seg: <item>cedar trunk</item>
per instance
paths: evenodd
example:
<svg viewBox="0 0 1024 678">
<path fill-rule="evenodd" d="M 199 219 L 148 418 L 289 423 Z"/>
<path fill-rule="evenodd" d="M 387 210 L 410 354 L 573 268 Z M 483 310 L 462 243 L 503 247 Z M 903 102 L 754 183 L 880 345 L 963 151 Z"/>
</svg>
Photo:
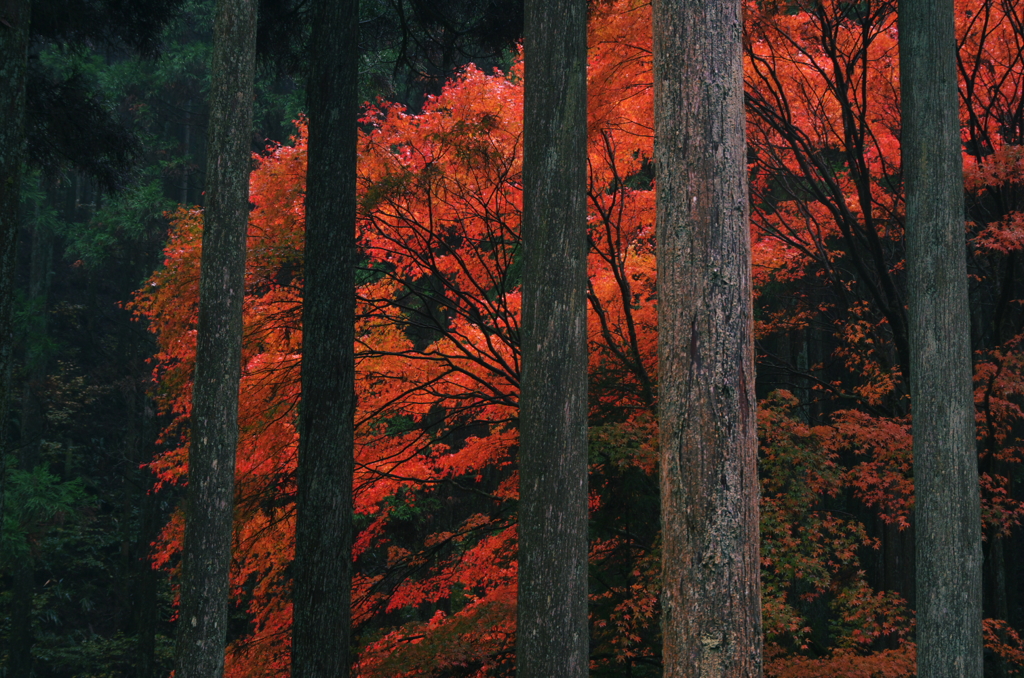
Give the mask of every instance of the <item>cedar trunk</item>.
<svg viewBox="0 0 1024 678">
<path fill-rule="evenodd" d="M 9 441 L 7 416 L 10 403 L 13 344 L 12 311 L 14 295 L 15 249 L 18 228 L 20 193 L 25 135 L 25 78 L 27 63 L 30 5 L 27 0 L 15 0 L 0 7 L 0 17 L 6 25 L 0 24 L 0 83 L 4 83 L 0 88 L 0 522 L 4 515 L 4 485 L 7 474 L 6 463 Z M 31 624 L 34 562 L 27 560 L 16 564 L 12 584 L 11 618 L 15 621 L 9 637 L 8 670 L 11 675 L 30 675 L 32 668 L 32 633 Z"/>
<path fill-rule="evenodd" d="M 45 401 L 43 394 L 47 373 L 45 349 L 38 348 L 46 345 L 50 273 L 53 251 L 53 236 L 48 227 L 38 220 L 38 202 L 36 218 L 32 228 L 27 306 L 36 312 L 26 322 L 28 340 L 23 357 L 25 377 L 21 397 L 19 466 L 22 471 L 33 472 L 40 463 L 46 422 Z M 35 592 L 35 557 L 27 557 L 17 561 L 14 566 L 10 623 L 12 629 L 8 659 L 8 669 L 11 676 L 32 675 L 34 664 L 33 646 L 35 641 L 33 625 L 33 599 Z"/>
<path fill-rule="evenodd" d="M 524 253 L 520 422 L 519 573 L 517 627 L 517 677 L 522 678 L 579 678 L 588 674 L 589 654 L 587 567 L 587 429 L 586 262 L 586 0 L 526 0 L 524 139 L 522 240 Z"/>
<path fill-rule="evenodd" d="M 314 5 L 311 70 L 308 85 L 308 158 L 304 268 L 302 382 L 298 479 L 292 666 L 292 678 L 338 678 L 350 675 L 350 608 L 355 388 L 354 340 L 355 286 L 356 155 L 358 96 L 358 0 L 318 0 Z"/>
<path fill-rule="evenodd" d="M 654 0 L 655 151 L 657 190 L 660 463 L 662 508 L 664 677 L 743 678 L 762 675 L 756 410 L 753 363 L 751 269 L 741 48 L 741 3 L 737 0 Z"/>
<path fill-rule="evenodd" d="M 223 675 L 228 612 L 234 493 L 234 471 L 238 431 L 237 412 L 241 368 L 242 324 L 251 143 L 256 17 L 256 0 L 219 0 L 215 23 L 207 155 L 206 191 L 195 370 L 193 392 L 183 564 L 176 656 L 177 678 L 212 678 Z"/>
<path fill-rule="evenodd" d="M 0 138 L 0 522 L 4 517 L 5 463 L 8 447 L 8 414 L 11 390 L 12 359 L 14 340 L 12 321 L 15 275 L 15 246 L 17 237 L 22 169 L 25 140 L 25 88 L 28 52 L 29 22 L 31 6 L 29 0 L 11 0 L 0 6 L 0 71 Z"/>
<path fill-rule="evenodd" d="M 902 157 L 906 194 L 906 239 L 911 358 L 910 368 L 916 519 L 916 573 L 918 677 L 981 678 L 983 661 L 980 502 L 975 433 L 966 260 L 963 183 L 953 0 L 909 0 L 900 3 L 899 36 L 902 102 Z"/>
</svg>

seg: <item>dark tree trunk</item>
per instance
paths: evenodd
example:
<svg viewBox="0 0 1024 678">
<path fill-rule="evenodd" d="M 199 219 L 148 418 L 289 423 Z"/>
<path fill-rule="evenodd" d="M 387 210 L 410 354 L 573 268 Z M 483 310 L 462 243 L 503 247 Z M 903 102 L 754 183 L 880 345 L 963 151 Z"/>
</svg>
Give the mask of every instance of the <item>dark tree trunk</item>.
<svg viewBox="0 0 1024 678">
<path fill-rule="evenodd" d="M 188 99 L 184 111 L 183 135 L 182 152 L 182 173 L 179 190 L 179 203 L 183 205 L 188 205 L 189 185 L 189 168 L 191 161 L 191 131 L 192 127 L 191 114 L 192 100 Z"/>
<path fill-rule="evenodd" d="M 992 602 L 991 616 L 996 619 L 1008 621 L 1009 615 L 1009 607 L 1007 597 L 1006 574 L 1006 567 L 1004 549 L 1004 536 L 993 536 L 991 540 L 989 562 L 992 592 L 991 598 Z"/>
<path fill-rule="evenodd" d="M 151 492 L 144 492 L 139 497 L 141 520 L 140 528 L 136 544 L 135 585 L 132 613 L 132 631 L 136 637 L 135 674 L 137 678 L 156 678 L 157 671 L 156 650 L 157 625 L 159 618 L 159 580 L 162 574 L 153 568 L 149 558 L 150 546 L 158 537 L 161 526 L 161 517 L 159 507 L 160 500 L 159 495 Z M 153 482 L 143 483 L 142 488 L 152 487 Z M 147 480 L 153 480 L 146 474 Z"/>
<path fill-rule="evenodd" d="M 12 313 L 14 293 L 15 251 L 18 230 L 21 175 L 25 137 L 25 80 L 27 65 L 30 7 L 30 0 L 10 0 L 0 6 L 0 84 L 0 152 L 0 522 L 3 518 L 6 470 L 5 462 L 9 439 L 8 414 L 11 389 L 12 359 L 14 340 L 12 324 Z"/>
<path fill-rule="evenodd" d="M 37 204 L 36 220 L 31 229 L 29 279 L 27 294 L 28 307 L 31 311 L 26 326 L 24 361 L 24 377 L 21 404 L 19 461 L 21 468 L 26 471 L 32 471 L 39 462 L 45 424 L 45 408 L 44 393 L 47 374 L 47 345 L 49 292 L 53 254 L 53 235 L 48 226 L 39 221 Z"/>
<path fill-rule="evenodd" d="M 587 675 L 589 666 L 588 588 L 587 393 L 586 88 L 586 0 L 526 0 L 523 201 L 522 230 L 524 260 L 521 349 L 520 440 L 519 565 L 517 628 L 517 677 L 522 678 L 577 678 Z"/>
<path fill-rule="evenodd" d="M 656 161 L 660 422 L 663 573 L 663 659 L 665 676 L 742 678 L 762 675 L 762 660 L 756 412 L 753 363 L 751 268 L 741 47 L 741 3 L 737 0 L 654 0 L 655 157 Z"/>
<path fill-rule="evenodd" d="M 238 435 L 237 415 L 242 343 L 242 310 L 246 245 L 255 52 L 256 0 L 219 0 L 215 25 L 207 157 L 206 193 L 193 401 L 180 610 L 175 660 L 178 678 L 213 678 L 223 674 L 228 612 L 235 458 Z"/>
<path fill-rule="evenodd" d="M 988 592 L 987 607 L 983 599 L 983 617 L 1009 621 L 1009 606 L 1007 598 L 1008 590 L 1006 584 L 1006 565 L 1004 549 L 1005 538 L 1001 536 L 992 536 L 989 541 L 988 555 L 985 561 L 988 567 Z M 1007 678 L 1009 674 L 1009 666 L 1007 661 L 998 656 L 990 657 L 990 663 L 987 668 L 988 674 L 994 678 Z M 1006 633 L 996 631 L 1001 642 L 1006 643 L 1010 641 Z"/>
<path fill-rule="evenodd" d="M 355 391 L 354 370 L 356 159 L 358 96 L 358 0 L 318 0 L 314 4 L 311 65 L 308 87 L 309 124 L 303 310 L 302 394 L 299 449 L 292 666 L 292 678 L 337 678 L 350 675 L 350 608 Z"/>
<path fill-rule="evenodd" d="M 153 567 L 151 560 L 152 544 L 158 539 L 164 517 L 160 508 L 163 501 L 160 490 L 153 489 L 156 479 L 145 465 L 153 459 L 154 442 L 159 436 L 154 404 L 147 393 L 150 378 L 148 356 L 152 355 L 153 348 L 149 339 L 141 337 L 127 322 L 120 325 L 119 345 L 121 353 L 128 358 L 130 380 L 124 392 L 124 407 L 126 418 L 125 452 L 128 460 L 124 473 L 126 504 L 137 508 L 137 529 L 124 546 L 129 556 L 126 571 L 129 607 L 123 621 L 125 636 L 135 636 L 132 678 L 156 678 L 156 635 L 159 616 L 159 583 L 164 575 Z M 133 261 L 124 269 L 122 298 L 128 298 L 141 272 L 139 261 Z"/>
<path fill-rule="evenodd" d="M 902 101 L 902 156 L 906 193 L 906 238 L 910 348 L 910 374 L 916 511 L 917 641 L 918 675 L 924 678 L 955 676 L 969 678 L 982 676 L 981 577 L 982 564 L 979 485 L 976 450 L 966 266 L 965 225 L 953 0 L 908 0 L 900 3 L 899 36 Z"/>
<path fill-rule="evenodd" d="M 32 649 L 34 643 L 33 614 L 33 596 L 35 588 L 34 567 L 31 559 L 25 558 L 14 564 L 13 571 L 10 608 L 11 630 L 8 641 L 6 675 L 31 677 L 33 674 L 34 659 Z"/>
<path fill-rule="evenodd" d="M 31 473 L 40 464 L 45 426 L 45 407 L 44 390 L 47 373 L 47 322 L 50 275 L 53 251 L 53 235 L 49 228 L 38 219 L 40 206 L 36 203 L 36 221 L 32 227 L 27 305 L 32 311 L 27 323 L 24 359 L 24 384 L 22 389 L 18 459 L 19 469 Z M 9 657 L 9 670 L 11 676 L 32 675 L 34 663 L 32 648 L 35 642 L 33 623 L 33 598 L 35 591 L 35 557 L 27 557 L 17 561 L 14 566 L 10 625 L 12 629 Z"/>
</svg>

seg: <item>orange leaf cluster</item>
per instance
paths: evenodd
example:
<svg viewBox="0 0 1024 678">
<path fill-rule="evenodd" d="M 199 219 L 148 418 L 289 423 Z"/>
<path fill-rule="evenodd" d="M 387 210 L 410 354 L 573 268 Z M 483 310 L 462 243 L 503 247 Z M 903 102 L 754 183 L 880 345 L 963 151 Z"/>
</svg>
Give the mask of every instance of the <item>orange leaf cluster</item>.
<svg viewBox="0 0 1024 678">
<path fill-rule="evenodd" d="M 746 2 L 745 52 L 759 378 L 789 390 L 761 386 L 762 561 L 767 674 L 780 677 L 914 675 L 913 615 L 900 593 L 879 580 L 876 554 L 912 521 L 913 488 L 905 357 L 896 14 L 891 2 Z M 416 114 L 386 101 L 367 106 L 359 141 L 358 234 L 362 260 L 358 275 L 354 617 L 359 676 L 508 675 L 514 663 L 516 575 L 517 423 L 521 254 L 522 63 L 489 75 L 470 65 Z M 588 127 L 591 572 L 592 673 L 648 675 L 659 663 L 656 315 L 650 4 L 639 0 L 591 2 Z M 287 676 L 299 387 L 306 138 L 301 120 L 293 144 L 269 147 L 252 174 L 239 444 L 233 593 L 251 628 L 228 649 L 228 676 Z M 1008 121 L 1024 81 L 1019 35 L 1010 0 L 958 4 L 968 189 L 972 201 L 972 294 L 1007 288 L 979 348 L 975 382 L 987 534 L 1006 537 L 1024 514 L 1010 480 L 1024 456 L 1024 361 L 1020 359 L 1021 323 L 1010 258 L 1020 249 L 1022 205 L 1009 199 L 1020 182 L 1022 131 Z M 148 319 L 159 340 L 156 396 L 171 422 L 161 437 L 165 452 L 151 464 L 163 484 L 186 480 L 202 214 L 179 209 L 173 220 L 163 265 L 136 295 L 135 310 Z M 1011 664 L 1024 662 L 1016 632 L 1002 622 L 988 622 L 987 643 Z M 181 547 L 181 515 L 165 527 L 153 562 L 167 567 Z"/>
</svg>

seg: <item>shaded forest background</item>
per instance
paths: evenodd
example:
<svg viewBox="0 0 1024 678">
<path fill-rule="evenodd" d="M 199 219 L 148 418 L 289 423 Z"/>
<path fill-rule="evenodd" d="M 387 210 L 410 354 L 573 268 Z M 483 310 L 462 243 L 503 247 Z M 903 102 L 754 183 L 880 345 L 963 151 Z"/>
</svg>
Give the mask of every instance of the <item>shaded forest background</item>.
<svg viewBox="0 0 1024 678">
<path fill-rule="evenodd" d="M 38 676 L 157 676 L 169 672 L 177 559 L 194 328 L 212 1 L 183 0 L 144 16 L 111 2 L 147 41 L 129 40 L 73 3 L 34 4 L 29 113 L 32 173 L 25 182 L 19 250 L 19 359 L 5 474 L 2 617 L 5 653 L 30 652 Z M 365 111 L 360 142 L 360 235 L 365 265 L 359 275 L 355 632 L 359 675 L 511 675 L 514 634 L 520 176 L 522 127 L 521 6 L 508 0 L 363 0 L 361 69 Z M 745 45 L 762 485 L 762 553 L 767 674 L 775 676 L 913 676 L 914 553 L 903 253 L 895 2 L 748 2 Z M 593 675 L 659 676 L 655 317 L 649 4 L 631 0 L 597 0 L 590 5 L 591 658 Z M 268 0 L 261 6 L 250 233 L 229 675 L 280 676 L 287 670 L 302 259 L 304 4 Z M 985 530 L 986 673 L 1004 677 L 1024 667 L 1021 515 L 1024 289 L 1019 252 L 1024 248 L 1024 9 L 1009 0 L 966 0 L 957 6 L 978 438 Z M 30 643 L 13 642 L 28 627 Z"/>
<path fill-rule="evenodd" d="M 164 213 L 180 204 L 202 204 L 205 164 L 207 99 L 214 2 L 71 2 L 33 2 L 28 121 L 31 174 L 23 186 L 23 220 L 18 249 L 18 362 L 4 466 L 5 512 L 3 548 L 2 629 L 4 666 L 18 649 L 18 627 L 29 623 L 36 675 L 96 676 L 168 674 L 173 644 L 172 587 L 166 573 L 151 570 L 152 544 L 184 494 L 180 487 L 154 491 L 155 476 L 144 466 L 165 446 L 157 440 L 167 421 L 151 398 L 155 339 L 124 305 L 160 263 L 169 225 Z M 521 3 L 362 2 L 364 99 L 383 96 L 417 105 L 471 58 L 489 65 L 508 63 L 522 31 Z M 262 153 L 269 140 L 287 141 L 302 110 L 307 26 L 306 3 L 268 1 L 260 6 L 259 57 L 252 149 Z M 17 580 L 18 561 L 31 558 L 32 581 Z M 28 591 L 30 611 L 18 603 Z M 29 459 L 36 470 L 22 473 Z"/>
</svg>

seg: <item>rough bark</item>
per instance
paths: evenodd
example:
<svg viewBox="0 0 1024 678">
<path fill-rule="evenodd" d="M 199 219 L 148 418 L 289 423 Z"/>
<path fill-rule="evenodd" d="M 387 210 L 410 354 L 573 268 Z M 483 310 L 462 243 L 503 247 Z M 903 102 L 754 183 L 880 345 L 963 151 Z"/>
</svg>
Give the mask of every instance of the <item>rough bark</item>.
<svg viewBox="0 0 1024 678">
<path fill-rule="evenodd" d="M 355 391 L 354 362 L 356 171 L 356 131 L 358 104 L 358 0 L 318 0 L 314 5 L 311 70 L 308 85 L 308 154 L 303 309 L 302 395 L 299 443 L 292 678 L 337 678 L 350 675 L 350 609 Z"/>
<path fill-rule="evenodd" d="M 916 513 L 917 619 L 918 676 L 925 678 L 952 676 L 967 678 L 982 676 L 981 575 L 982 564 L 979 487 L 975 434 L 966 261 L 964 204 L 953 0 L 909 0 L 900 3 L 899 32 L 902 103 L 902 157 L 906 196 L 906 238 L 910 341 L 910 372 Z"/>
<path fill-rule="evenodd" d="M 519 554 L 517 673 L 518 678 L 583 677 L 589 672 L 589 636 L 587 610 L 587 505 L 586 188 L 586 0 L 530 0 L 526 2 L 524 136 L 524 207 L 522 225 L 524 260 L 521 348 Z"/>
<path fill-rule="evenodd" d="M 654 0 L 655 157 L 656 161 L 660 424 L 663 573 L 663 676 L 740 678 L 762 675 L 756 412 L 753 363 L 751 275 L 741 41 L 741 3 L 736 0 Z"/>
<path fill-rule="evenodd" d="M 5 462 L 8 442 L 8 413 L 11 391 L 12 357 L 14 341 L 12 322 L 12 313 L 14 294 L 15 248 L 17 236 L 22 165 L 25 142 L 25 80 L 27 65 L 30 7 L 30 0 L 9 0 L 0 6 L 0 83 L 4 83 L 0 90 L 0 521 L 4 514 L 4 480 L 6 476 Z"/>
<path fill-rule="evenodd" d="M 209 678 L 223 674 L 228 612 L 235 458 L 238 435 L 237 412 L 241 360 L 245 254 L 249 205 L 248 200 L 257 6 L 255 0 L 219 0 L 215 23 L 207 155 L 206 192 L 195 373 L 194 378 L 181 598 L 176 651 L 177 678 Z"/>
</svg>

